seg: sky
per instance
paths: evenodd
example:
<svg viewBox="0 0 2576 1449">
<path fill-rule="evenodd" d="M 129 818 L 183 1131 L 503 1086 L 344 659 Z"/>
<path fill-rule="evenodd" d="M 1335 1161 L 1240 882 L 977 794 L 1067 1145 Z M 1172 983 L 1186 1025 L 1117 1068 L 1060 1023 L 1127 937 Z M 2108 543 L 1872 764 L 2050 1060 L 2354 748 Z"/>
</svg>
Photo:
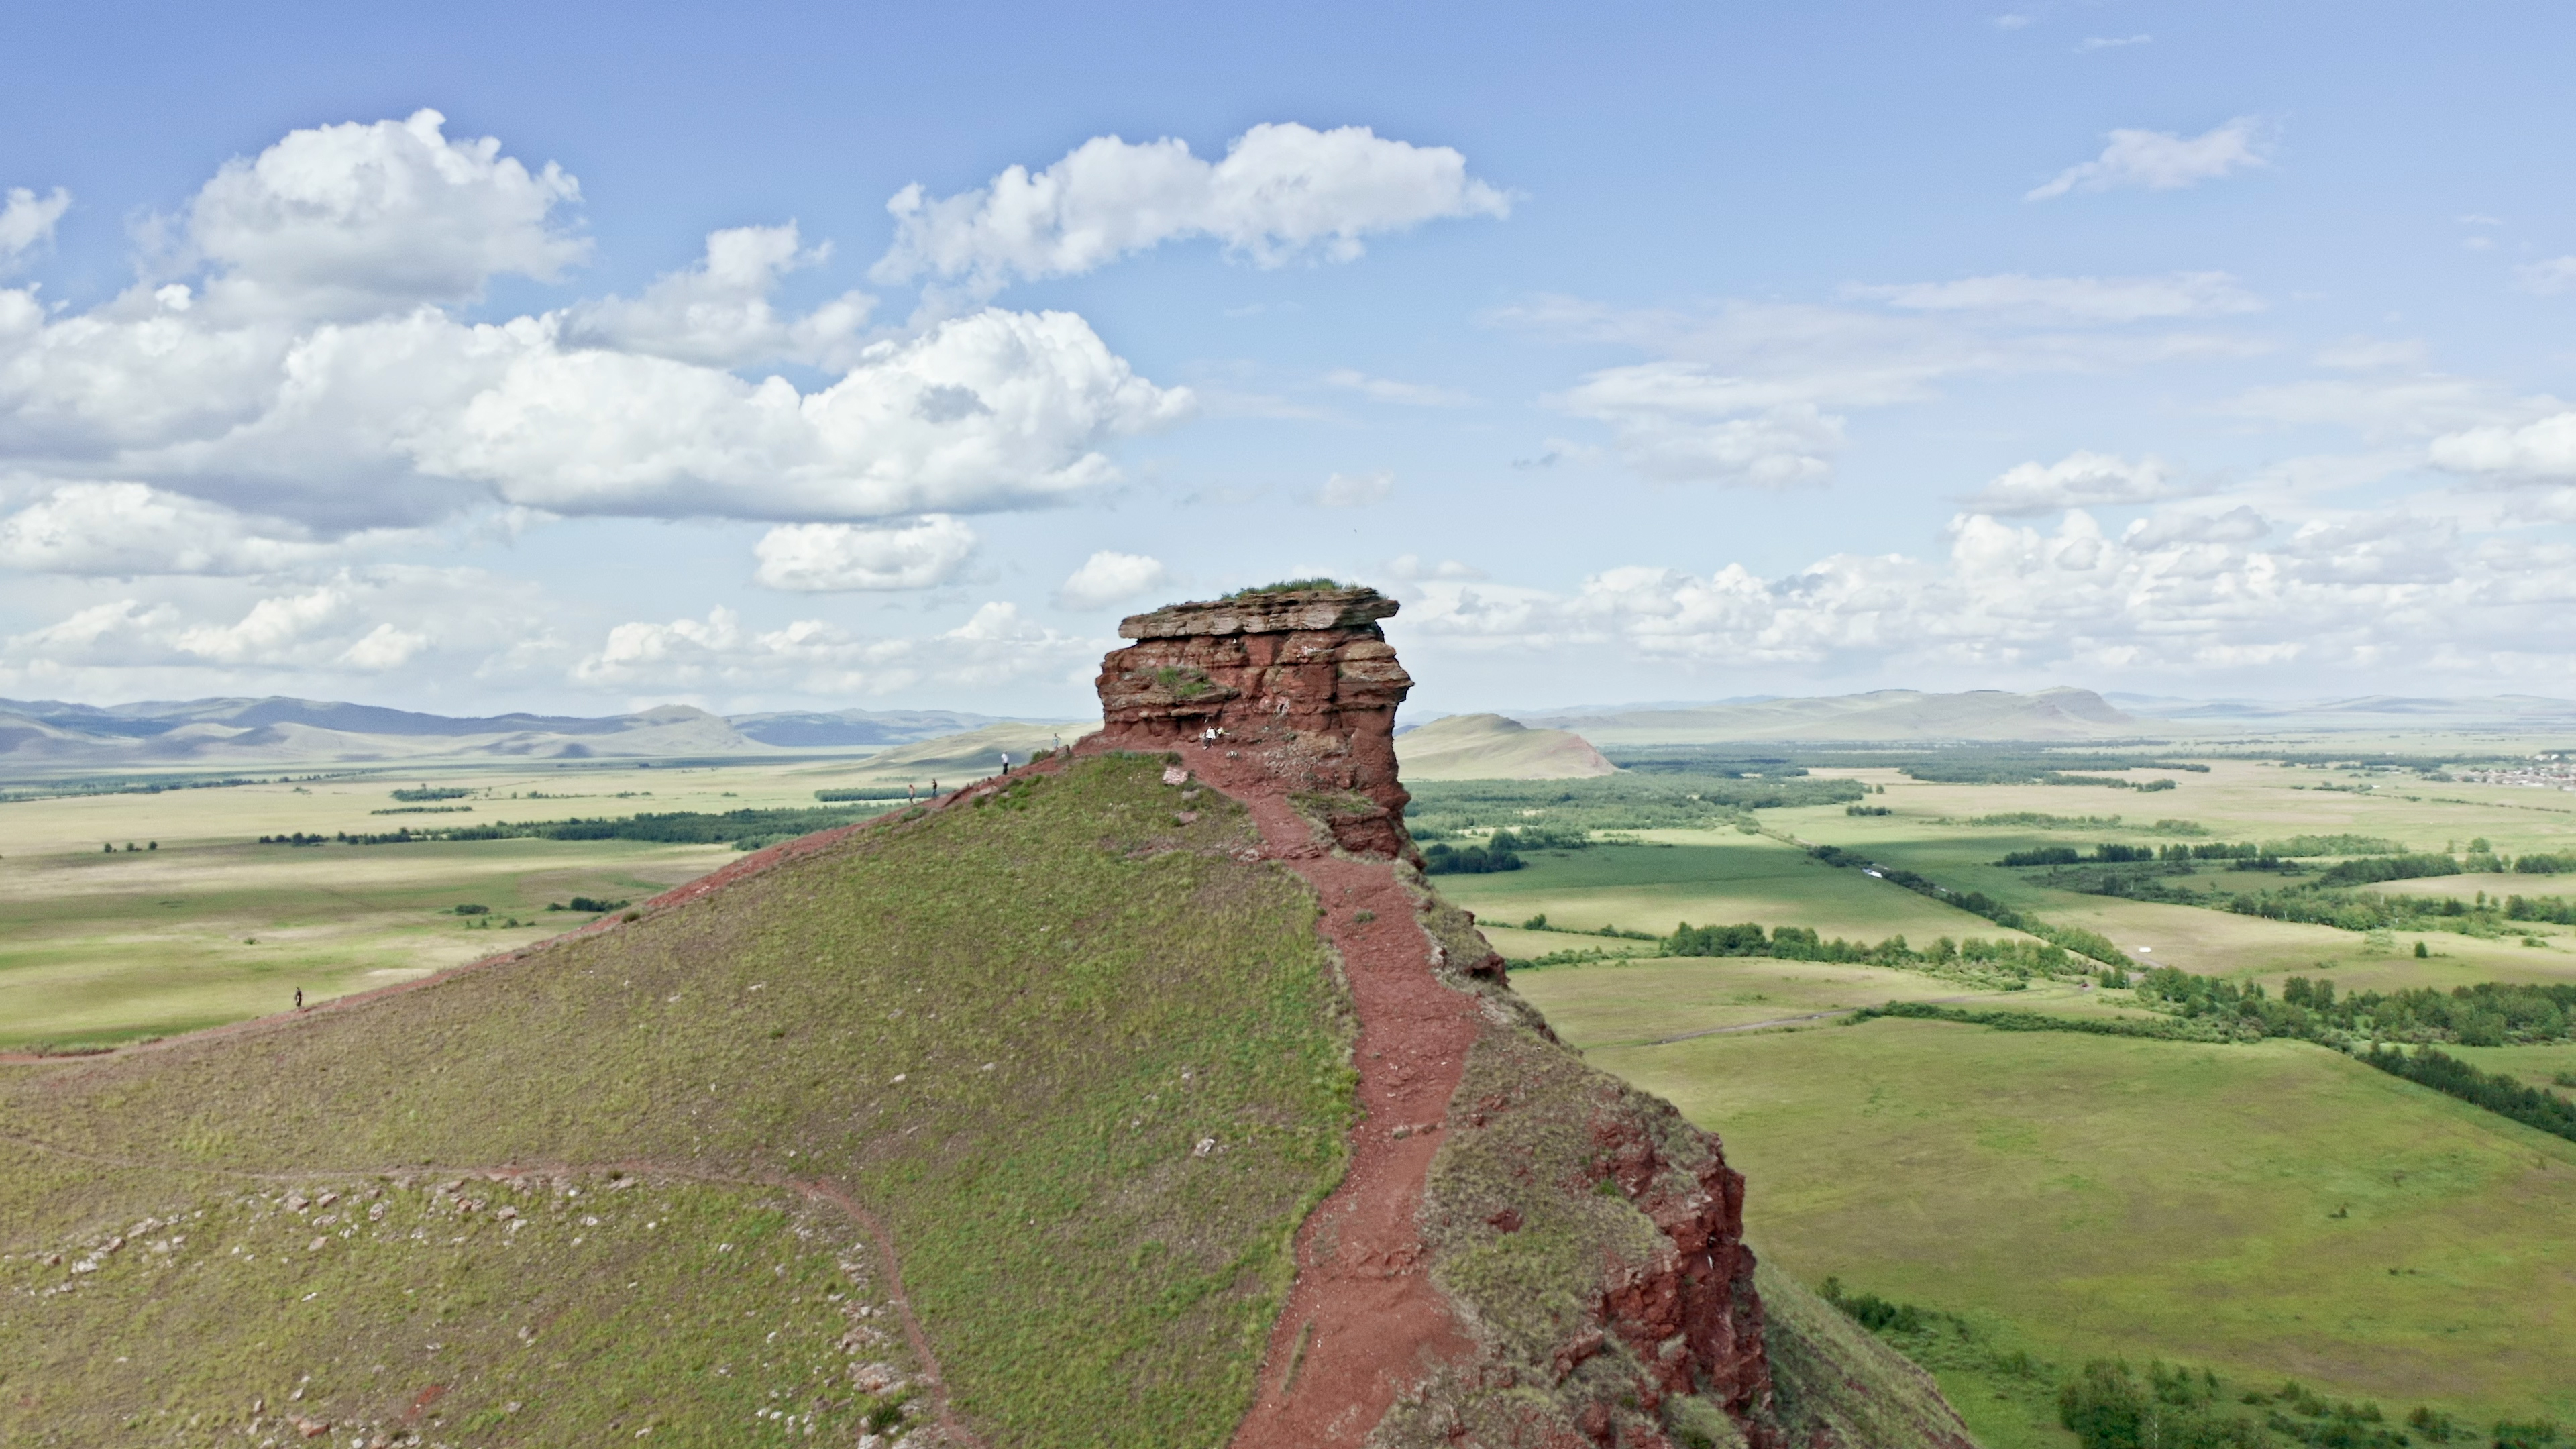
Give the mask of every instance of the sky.
<svg viewBox="0 0 2576 1449">
<path fill-rule="evenodd" d="M 2576 694 L 2576 91 L 2563 83 L 2576 12 L 2553 5 L 2098 4 L 1048 6 L 836 4 L 42 7 L 14 20 L 0 108 L 0 696 L 102 702 L 280 693 L 450 712 L 920 708 L 1078 716 L 1122 614 L 1293 576 L 1364 581 L 1403 600 L 1388 627 L 1428 713 L 1862 690 L 2075 687 L 2179 697 Z"/>
</svg>

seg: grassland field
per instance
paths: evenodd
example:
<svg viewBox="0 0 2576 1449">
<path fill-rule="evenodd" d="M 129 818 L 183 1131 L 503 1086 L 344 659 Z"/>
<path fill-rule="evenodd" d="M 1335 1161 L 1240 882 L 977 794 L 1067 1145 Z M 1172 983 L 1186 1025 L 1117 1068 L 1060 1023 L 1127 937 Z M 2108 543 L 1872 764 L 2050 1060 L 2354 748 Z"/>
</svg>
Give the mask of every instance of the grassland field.
<svg viewBox="0 0 2576 1449">
<path fill-rule="evenodd" d="M 2173 790 L 1927 783 L 1886 768 L 1818 769 L 1872 785 L 1869 817 L 1828 806 L 1761 810 L 1761 830 L 1653 831 L 1579 851 L 1529 850 L 1522 871 L 1437 879 L 1511 958 L 1597 948 L 1624 960 L 1516 973 L 1516 984 L 1596 1063 L 1672 1100 L 1724 1138 L 1751 1183 L 1747 1221 L 1776 1266 L 1966 1316 L 1996 1343 L 2066 1369 L 2097 1353 L 2201 1363 L 2250 1386 L 2291 1377 L 2401 1413 L 2421 1402 L 2474 1422 L 2537 1414 L 2576 1420 L 2576 1382 L 2562 1345 L 2576 1329 L 2576 1148 L 2300 1042 L 2207 1046 L 1828 1015 L 1896 999 L 2098 1015 L 2135 1013 L 2127 995 L 2056 981 L 1998 994 L 1925 972 L 1759 958 L 1654 959 L 1652 943 L 1577 933 L 1752 921 L 1863 941 L 2015 936 L 1989 921 L 1803 852 L 1827 843 L 2112 939 L 2131 961 L 2277 984 L 2292 973 L 2328 977 L 2344 990 L 2576 979 L 2576 930 L 2548 925 L 2486 941 L 2448 932 L 2381 936 L 2058 889 L 1995 862 L 2014 849 L 2358 833 L 2437 851 L 2483 837 L 2506 854 L 2576 850 L 2576 796 L 2214 758 L 2207 773 L 2129 772 Z M 641 894 L 722 864 L 726 849 L 540 840 L 290 851 L 243 844 L 262 832 L 382 829 L 393 823 L 810 804 L 813 790 L 864 778 L 860 761 L 827 766 L 469 771 L 474 816 L 372 816 L 407 777 L 0 804 L 0 1042 L 143 1034 L 270 1009 L 290 974 L 345 991 L 463 960 L 560 927 L 472 930 L 440 908 L 470 900 L 525 921 L 568 894 Z M 1942 1382 L 1990 1448 L 2071 1443 L 2031 1383 L 1949 1366 Z M 2389 883 L 2392 894 L 2576 894 L 2576 877 L 2486 874 Z M 2542 1087 L 2576 1066 L 2576 1047 L 2462 1048 L 2463 1057 Z M 2117 825 L 2062 828 L 1968 823 L 2018 813 L 2122 817 Z M 158 853 L 99 852 L 128 838 L 160 840 Z M 2202 885 L 2276 886 L 2211 870 Z M 2191 821 L 2201 834 L 2158 833 L 2159 820 Z"/>
<path fill-rule="evenodd" d="M 155 1036 L 287 1009 L 299 987 L 310 1003 L 421 976 L 560 932 L 591 918 L 546 909 L 580 895 L 603 901 L 643 898 L 718 867 L 733 856 L 730 847 L 542 839 L 296 847 L 255 844 L 261 835 L 358 833 L 660 812 L 813 807 L 815 791 L 872 779 L 866 759 L 732 765 L 532 764 L 338 773 L 298 782 L 0 801 L 0 1048 L 92 1045 Z M 471 792 L 422 811 L 391 792 L 423 785 Z M 458 904 L 484 905 L 487 914 L 456 916 Z"/>
<path fill-rule="evenodd" d="M 2100 1354 L 2208 1365 L 2240 1386 L 2271 1388 L 2289 1377 L 2402 1414 L 2421 1403 L 2473 1424 L 2537 1415 L 2576 1419 L 2576 1379 L 2564 1346 L 2576 1323 L 2576 1147 L 2300 1042 L 2208 1046 L 1819 1015 L 1881 1001 L 1959 999 L 1960 983 L 1912 970 L 1747 958 L 1655 959 L 1651 945 L 1504 928 L 1488 933 L 1516 958 L 1594 944 L 1627 959 L 1519 972 L 1514 981 L 1592 1061 L 1670 1099 L 1720 1134 L 1749 1181 L 1748 1231 L 1790 1273 L 1964 1315 L 1996 1350 L 2022 1349 L 2062 1371 Z M 1837 805 L 1760 811 L 1765 834 L 1654 832 L 1645 845 L 1527 853 L 1523 871 L 1441 879 L 1443 891 L 1499 924 L 1544 911 L 1552 925 L 1670 930 L 1678 921 L 1799 925 L 1854 938 L 2004 935 L 1986 921 L 1865 875 L 1818 865 L 1788 842 L 1831 844 L 2113 939 L 2133 961 L 2269 982 L 2304 973 L 2352 990 L 2576 979 L 2576 936 L 2540 926 L 2541 947 L 2434 932 L 2393 938 L 2049 888 L 1995 861 L 2013 849 L 2356 833 L 2438 851 L 2480 837 L 2511 855 L 2576 844 L 2576 815 L 2525 790 L 2428 786 L 2476 805 L 2351 790 L 2370 775 L 2216 761 L 2165 791 L 1924 783 L 1890 770 L 1850 769 L 1889 815 L 1853 816 Z M 1935 1373 L 1989 1446 L 2068 1444 L 2046 1386 L 1952 1364 Z M 2103 1015 L 2134 1011 L 2128 995 L 2053 982 L 1964 1004 Z M 2380 888 L 2424 895 L 2576 894 L 2576 878 L 2518 875 L 2435 877 Z M 2576 1066 L 2576 1045 L 2459 1049 L 2472 1062 L 2544 1088 Z M 2114 827 L 1970 826 L 1972 818 L 2017 814 L 2122 816 Z M 2156 822 L 2179 818 L 2205 834 L 2158 834 Z"/>
</svg>

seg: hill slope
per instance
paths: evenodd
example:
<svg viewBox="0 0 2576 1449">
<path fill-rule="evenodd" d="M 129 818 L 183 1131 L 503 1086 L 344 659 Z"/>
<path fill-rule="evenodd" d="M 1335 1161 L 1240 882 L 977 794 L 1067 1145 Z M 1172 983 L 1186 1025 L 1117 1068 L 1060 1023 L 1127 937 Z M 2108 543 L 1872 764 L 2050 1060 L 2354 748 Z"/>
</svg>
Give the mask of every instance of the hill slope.
<svg viewBox="0 0 2576 1449">
<path fill-rule="evenodd" d="M 1244 860 L 1246 813 L 1202 790 L 1183 826 L 1156 762 L 1116 758 L 880 831 L 852 833 L 757 875 L 417 990 L 99 1061 L 11 1068 L 0 1081 L 1 1251 L 0 1366 L 2 1441 L 102 1443 L 126 1423 L 243 1422 L 254 1399 L 317 1421 L 394 1427 L 433 1384 L 430 1412 L 485 1443 L 578 1444 L 649 1422 L 687 1442 L 737 1443 L 755 1408 L 811 1414 L 841 1438 L 884 1403 L 850 1376 L 904 1346 L 843 1336 L 888 1323 L 843 1307 L 889 1307 L 893 1282 L 853 1242 L 876 1237 L 831 1202 L 864 1202 L 884 1219 L 958 1415 L 1006 1443 L 1213 1443 L 1239 1416 L 1287 1275 L 1286 1236 L 1340 1172 L 1350 1089 L 1340 995 L 1300 885 Z M 439 1195 L 432 1185 L 488 1173 L 506 1180 Z"/>
<path fill-rule="evenodd" d="M 1407 777 L 1418 780 L 1587 778 L 1615 773 L 1617 769 L 1581 736 L 1562 729 L 1535 729 L 1497 714 L 1450 716 L 1396 736 L 1396 754 Z"/>
<path fill-rule="evenodd" d="M 0 1439 L 12 1443 L 186 1442 L 535 1445 L 619 1442 L 1087 1445 L 1570 1445 L 1967 1448 L 1954 1414 L 1898 1358 L 1788 1287 L 1769 1318 L 1741 1230 L 1744 1181 L 1675 1109 L 1585 1065 L 1512 990 L 1470 917 L 1430 893 L 1402 830 L 1390 721 L 1410 682 L 1375 626 L 1393 601 L 1336 589 L 1180 608 L 1129 620 L 1102 676 L 1108 727 L 1073 753 L 891 817 L 769 850 L 575 935 L 377 996 L 99 1058 L 0 1065 Z"/>
</svg>

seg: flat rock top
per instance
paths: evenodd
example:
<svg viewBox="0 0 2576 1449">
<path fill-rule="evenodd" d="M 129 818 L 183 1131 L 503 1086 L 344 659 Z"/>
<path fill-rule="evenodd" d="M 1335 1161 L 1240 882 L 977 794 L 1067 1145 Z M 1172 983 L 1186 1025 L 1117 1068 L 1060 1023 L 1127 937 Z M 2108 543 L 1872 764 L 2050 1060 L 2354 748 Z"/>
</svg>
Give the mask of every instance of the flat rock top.
<svg viewBox="0 0 2576 1449">
<path fill-rule="evenodd" d="M 1139 639 L 1363 628 L 1399 612 L 1399 603 L 1369 588 L 1323 590 L 1300 590 L 1253 594 L 1232 599 L 1176 604 L 1124 619 L 1118 631 L 1123 638 Z"/>
</svg>

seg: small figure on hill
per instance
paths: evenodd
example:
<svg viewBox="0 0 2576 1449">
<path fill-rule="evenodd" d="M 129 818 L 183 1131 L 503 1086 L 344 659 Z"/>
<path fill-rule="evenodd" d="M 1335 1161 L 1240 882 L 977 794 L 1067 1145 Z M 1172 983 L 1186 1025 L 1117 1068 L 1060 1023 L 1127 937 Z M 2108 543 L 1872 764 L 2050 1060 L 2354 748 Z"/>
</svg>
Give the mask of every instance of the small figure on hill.
<svg viewBox="0 0 2576 1449">
<path fill-rule="evenodd" d="M 295 1010 L 302 1011 L 304 1003 L 304 994 L 301 988 L 297 988 L 294 993 Z"/>
<path fill-rule="evenodd" d="M 907 805 L 916 803 L 914 785 L 908 782 L 907 785 Z"/>
<path fill-rule="evenodd" d="M 1007 752 L 1000 752 L 1001 773 L 1007 775 L 1010 770 L 1010 760 Z"/>
</svg>

